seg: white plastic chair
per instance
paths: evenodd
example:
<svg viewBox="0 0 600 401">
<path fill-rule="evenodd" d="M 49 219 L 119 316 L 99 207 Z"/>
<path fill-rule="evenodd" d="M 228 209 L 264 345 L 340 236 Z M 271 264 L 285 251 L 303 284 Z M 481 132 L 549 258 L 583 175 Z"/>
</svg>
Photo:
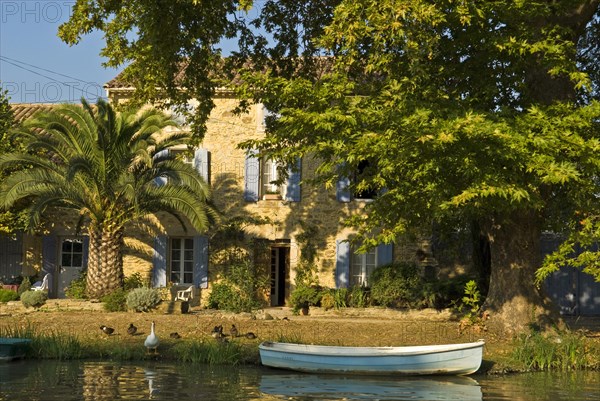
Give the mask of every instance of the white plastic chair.
<svg viewBox="0 0 600 401">
<path fill-rule="evenodd" d="M 191 286 L 186 289 L 177 291 L 177 293 L 176 300 L 180 300 L 186 302 L 188 302 L 194 298 L 194 286 Z"/>
<path fill-rule="evenodd" d="M 44 277 L 42 281 L 39 281 L 35 283 L 34 284 L 31 288 L 31 290 L 36 291 L 47 291 L 48 289 L 48 285 L 49 273 L 47 273 Z"/>
</svg>

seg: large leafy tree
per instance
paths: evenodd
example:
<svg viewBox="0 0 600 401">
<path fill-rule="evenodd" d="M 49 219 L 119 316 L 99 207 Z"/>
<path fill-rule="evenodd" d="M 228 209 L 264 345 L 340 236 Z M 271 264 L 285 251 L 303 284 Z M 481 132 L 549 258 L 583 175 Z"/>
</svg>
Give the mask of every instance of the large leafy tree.
<svg viewBox="0 0 600 401">
<path fill-rule="evenodd" d="M 131 224 L 139 223 L 151 226 L 155 220 L 151 217 L 159 212 L 166 212 L 176 217 L 185 227 L 188 223 L 198 231 L 205 231 L 217 215 L 207 203 L 210 195 L 209 188 L 195 169 L 167 151 L 172 146 L 188 144 L 190 134 L 164 129 L 176 125 L 164 114 L 152 108 L 130 110 L 117 113 L 106 101 L 100 100 L 93 107 L 83 100 L 81 105 L 63 105 L 35 115 L 14 132 L 24 145 L 25 151 L 0 155 L 0 168 L 12 171 L 0 187 L 0 204 L 3 208 L 26 207 L 30 228 L 38 227 L 48 209 L 70 211 L 79 216 L 78 228 L 86 228 L 89 235 L 89 250 L 87 288 L 89 297 L 97 298 L 123 286 L 123 253 L 125 229 Z"/>
<path fill-rule="evenodd" d="M 15 141 L 11 139 L 9 132 L 14 123 L 14 119 L 7 92 L 0 87 L 0 154 L 10 152 L 17 149 L 18 145 Z M 10 235 L 20 231 L 24 228 L 24 222 L 21 214 L 5 211 L 0 213 L 0 233 Z M 4 176 L 1 172 L 0 175 L 0 182 L 3 180 Z"/>
<path fill-rule="evenodd" d="M 269 121 L 266 139 L 245 144 L 282 159 L 313 155 L 321 162 L 315 181 L 331 185 L 341 176 L 356 176 L 351 190 L 386 190 L 360 215 L 348 222 L 360 228 L 367 246 L 391 241 L 409 230 L 445 226 L 475 228 L 491 248 L 491 272 L 487 305 L 498 323 L 510 330 L 520 330 L 532 319 L 542 321 L 550 312 L 532 280 L 541 263 L 539 241 L 542 230 L 562 231 L 571 236 L 563 253 L 576 243 L 597 239 L 598 141 L 597 67 L 594 63 L 600 37 L 596 33 L 599 0 L 486 1 L 428 0 L 305 0 L 266 0 L 253 20 L 241 18 L 234 8 L 250 9 L 252 1 L 222 2 L 219 17 L 227 25 L 203 25 L 210 33 L 188 29 L 207 20 L 207 13 L 216 11 L 202 2 L 183 0 L 169 3 L 170 30 L 163 28 L 155 14 L 142 12 L 156 3 L 148 0 L 103 2 L 79 0 L 71 21 L 61 29 L 61 36 L 71 43 L 93 28 L 105 31 L 108 38 L 105 53 L 113 64 L 131 60 L 131 77 L 141 77 L 147 66 L 157 67 L 162 81 L 135 80 L 140 98 L 154 87 L 175 88 L 183 75 L 214 87 L 220 83 L 207 72 L 219 69 L 217 40 L 238 32 L 241 50 L 230 59 L 245 63 L 246 72 L 235 71 L 240 97 L 264 102 L 279 118 Z M 184 71 L 176 67 L 199 51 L 209 52 L 205 71 L 188 62 Z M 555 258 L 542 272 L 546 274 L 567 259 Z M 583 263 L 594 271 L 592 252 L 579 262 Z M 253 27 L 258 27 L 272 36 L 270 45 Z M 152 53 L 168 63 L 156 66 L 148 54 Z M 125 34 L 138 28 L 137 42 Z M 197 116 L 201 122 L 207 117 L 199 108 Z M 160 33 L 160 40 L 147 41 Z M 177 15 L 186 9 L 185 18 Z"/>
<path fill-rule="evenodd" d="M 319 51 L 312 41 L 322 30 L 332 13 L 333 6 L 340 0 L 270 0 L 258 2 L 251 0 L 176 0 L 166 1 L 144 0 L 77 0 L 73 7 L 70 20 L 59 28 L 59 37 L 70 45 L 77 44 L 83 35 L 97 29 L 105 33 L 106 45 L 100 53 L 107 59 L 105 65 L 113 67 L 128 65 L 121 78 L 135 89 L 132 101 L 139 105 L 149 103 L 175 109 L 187 116 L 196 140 L 200 140 L 205 128 L 205 123 L 213 106 L 212 98 L 215 88 L 227 84 L 232 77 L 233 67 L 244 65 L 251 56 L 255 68 L 277 65 L 279 70 L 289 74 L 298 70 L 299 63 L 296 57 L 299 53 L 307 57 Z M 224 41 L 233 41 L 239 38 L 240 48 L 236 55 L 223 62 L 221 49 Z M 198 104 L 193 113 L 189 113 L 187 105 L 190 99 L 198 100 Z M 310 70 L 311 63 L 304 65 L 300 70 Z M 272 47 L 269 43 L 269 37 L 276 41 Z"/>
<path fill-rule="evenodd" d="M 324 51 L 333 55 L 329 71 L 317 79 L 275 77 L 271 74 L 257 74 L 248 81 L 248 91 L 279 114 L 266 139 L 246 144 L 283 158 L 314 153 L 325 161 L 318 170 L 318 180 L 331 184 L 341 176 L 355 176 L 353 190 L 384 190 L 363 215 L 354 216 L 350 222 L 360 228 L 367 245 L 391 241 L 410 229 L 451 224 L 458 227 L 476 227 L 491 246 L 491 272 L 486 306 L 501 328 L 520 331 L 528 322 L 545 323 L 553 312 L 534 284 L 535 271 L 541 266 L 540 241 L 542 230 L 565 231 L 565 227 L 578 231 L 577 216 L 597 213 L 600 133 L 597 123 L 600 112 L 599 103 L 579 95 L 590 86 L 590 80 L 580 69 L 576 52 L 578 41 L 597 11 L 598 1 L 486 2 L 426 1 L 342 2 L 336 9 L 333 20 L 319 39 Z"/>
</svg>

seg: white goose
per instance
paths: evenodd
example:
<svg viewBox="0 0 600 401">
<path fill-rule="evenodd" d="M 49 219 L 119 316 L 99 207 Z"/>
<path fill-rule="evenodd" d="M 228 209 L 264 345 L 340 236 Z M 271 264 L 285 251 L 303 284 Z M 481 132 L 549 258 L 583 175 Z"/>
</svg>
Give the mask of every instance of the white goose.
<svg viewBox="0 0 600 401">
<path fill-rule="evenodd" d="M 151 332 L 147 337 L 144 343 L 145 347 L 147 348 L 147 352 L 150 353 L 150 350 L 152 350 L 155 355 L 157 352 L 157 348 L 159 344 L 159 339 L 156 335 L 154 329 L 155 331 L 155 323 L 156 322 L 152 321 L 151 326 Z"/>
</svg>

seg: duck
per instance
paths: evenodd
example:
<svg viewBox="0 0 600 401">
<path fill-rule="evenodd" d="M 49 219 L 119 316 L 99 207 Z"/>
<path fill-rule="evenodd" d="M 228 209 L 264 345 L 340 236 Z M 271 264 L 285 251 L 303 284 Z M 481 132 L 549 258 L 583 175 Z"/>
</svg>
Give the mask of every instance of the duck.
<svg viewBox="0 0 600 401">
<path fill-rule="evenodd" d="M 110 336 L 114 332 L 114 328 L 109 327 L 104 325 L 101 325 L 100 328 L 104 333 Z"/>
<path fill-rule="evenodd" d="M 170 332 L 170 338 L 175 339 L 180 339 L 181 337 L 181 335 L 176 332 L 172 332 L 171 334 Z"/>
<path fill-rule="evenodd" d="M 144 343 L 144 344 L 147 349 L 148 355 L 152 349 L 154 355 L 157 353 L 157 348 L 159 344 L 159 338 L 156 336 L 155 331 L 155 323 L 153 320 L 151 323 L 151 331 L 149 335 L 147 337 Z"/>
<path fill-rule="evenodd" d="M 232 338 L 237 337 L 238 337 L 239 333 L 238 329 L 237 328 L 233 323 L 230 330 L 230 334 Z"/>
<path fill-rule="evenodd" d="M 229 343 L 229 340 L 225 335 L 221 334 L 221 336 L 216 337 L 217 342 L 220 343 Z"/>
<path fill-rule="evenodd" d="M 130 323 L 129 328 L 128 326 L 127 332 L 129 335 L 133 335 L 136 334 L 137 330 L 137 327 L 132 323 Z"/>
<path fill-rule="evenodd" d="M 215 326 L 212 331 L 211 334 L 213 337 L 218 339 L 224 337 L 223 330 L 223 326 L 221 325 L 217 326 Z"/>
<path fill-rule="evenodd" d="M 246 338 L 249 339 L 255 339 L 258 337 L 252 332 L 247 332 L 245 335 Z"/>
</svg>

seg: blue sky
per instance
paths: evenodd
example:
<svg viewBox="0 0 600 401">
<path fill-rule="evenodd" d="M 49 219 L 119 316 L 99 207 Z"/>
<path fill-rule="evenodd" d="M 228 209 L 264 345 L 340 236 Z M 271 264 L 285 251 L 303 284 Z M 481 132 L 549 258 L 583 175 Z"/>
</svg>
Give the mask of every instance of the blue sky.
<svg viewBox="0 0 600 401">
<path fill-rule="evenodd" d="M 101 65 L 104 60 L 98 55 L 103 45 L 102 34 L 96 32 L 84 37 L 78 45 L 70 47 L 62 42 L 57 36 L 57 31 L 60 24 L 68 19 L 74 0 L 0 0 L 0 80 L 2 87 L 8 91 L 11 103 L 41 103 L 78 102 L 82 96 L 95 102 L 99 96 L 105 97 L 103 84 L 116 76 L 121 69 L 106 69 Z"/>
<path fill-rule="evenodd" d="M 75 0 L 0 0 L 0 84 L 8 93 L 11 103 L 44 103 L 79 102 L 82 96 L 94 103 L 99 97 L 105 97 L 103 85 L 118 74 L 124 67 L 113 69 L 104 68 L 101 63 L 105 61 L 99 54 L 104 45 L 102 33 L 94 32 L 83 37 L 79 44 L 69 47 L 57 37 L 58 27 L 68 20 Z M 222 46 L 225 54 L 234 42 L 230 41 Z M 255 16 L 257 11 L 253 9 L 250 13 Z M 263 1 L 257 0 L 255 4 L 260 5 Z"/>
</svg>

